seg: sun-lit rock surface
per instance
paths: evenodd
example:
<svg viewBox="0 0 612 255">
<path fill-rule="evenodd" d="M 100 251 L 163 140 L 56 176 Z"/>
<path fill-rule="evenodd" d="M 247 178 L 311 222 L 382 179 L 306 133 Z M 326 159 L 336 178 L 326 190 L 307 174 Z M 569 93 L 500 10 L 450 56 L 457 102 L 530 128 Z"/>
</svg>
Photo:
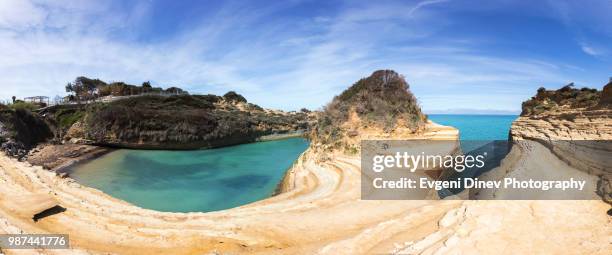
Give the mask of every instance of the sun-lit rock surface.
<svg viewBox="0 0 612 255">
<path fill-rule="evenodd" d="M 93 189 L 82 186 L 70 179 L 62 179 L 43 169 L 2 156 L 0 162 L 0 217 L 8 223 L 0 226 L 0 233 L 69 233 L 73 247 L 93 252 L 113 252 L 129 254 L 162 254 L 173 253 L 194 254 L 217 251 L 230 252 L 295 253 L 332 252 L 367 252 L 373 249 L 384 251 L 393 249 L 393 241 L 388 238 L 405 236 L 406 224 L 417 222 L 425 229 L 436 229 L 436 221 L 447 211 L 460 205 L 459 201 L 360 201 L 359 170 L 360 162 L 358 156 L 334 155 L 333 160 L 323 163 L 317 163 L 311 151 L 306 151 L 290 171 L 294 177 L 285 192 L 279 195 L 250 205 L 223 211 L 208 213 L 164 213 L 138 208 Z M 67 208 L 66 212 L 45 218 L 36 223 L 26 218 L 16 216 L 14 211 L 21 206 L 10 197 L 42 191 L 53 196 L 63 207 Z M 434 138 L 438 135 L 450 136 L 458 134 L 454 128 L 433 125 L 425 135 Z"/>
<path fill-rule="evenodd" d="M 577 254 L 608 254 L 611 249 L 612 224 L 606 212 L 610 206 L 599 200 L 579 201 L 386 201 L 360 201 L 360 154 L 348 152 L 341 147 L 333 149 L 321 146 L 308 149 L 288 172 L 281 186 L 282 193 L 268 199 L 233 209 L 207 213 L 165 213 L 139 208 L 109 196 L 97 190 L 85 187 L 68 178 L 62 179 L 49 171 L 0 155 L 0 233 L 65 233 L 71 236 L 72 253 L 169 254 L 245 253 L 254 254 L 469 254 L 524 254 L 528 253 Z M 389 132 L 374 127 L 353 129 L 352 123 L 360 123 L 354 116 L 349 116 L 344 124 L 352 129 L 342 131 L 342 143 L 351 144 L 364 138 L 405 139 L 458 139 L 457 129 L 426 122 L 417 130 L 396 130 Z M 20 206 L 13 197 L 21 194 L 47 193 L 67 211 L 40 220 L 36 223 L 15 213 Z M 506 171 L 514 171 L 529 156 L 528 152 L 517 148 L 504 161 Z M 65 254 L 65 251 L 48 250 L 31 253 Z M 9 254 L 27 254 L 27 251 L 8 251 Z M 519 121 L 514 124 L 528 128 Z"/>
</svg>

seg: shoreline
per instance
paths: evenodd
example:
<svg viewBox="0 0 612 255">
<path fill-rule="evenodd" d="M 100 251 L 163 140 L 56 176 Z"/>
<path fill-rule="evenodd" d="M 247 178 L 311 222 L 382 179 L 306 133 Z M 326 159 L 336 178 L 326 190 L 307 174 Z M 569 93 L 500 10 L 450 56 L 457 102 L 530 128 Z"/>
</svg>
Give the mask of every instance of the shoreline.
<svg viewBox="0 0 612 255">
<path fill-rule="evenodd" d="M 422 200 L 367 201 L 360 199 L 360 155 L 329 154 L 329 161 L 319 162 L 315 160 L 317 153 L 310 147 L 289 170 L 283 181 L 283 192 L 275 196 L 236 208 L 206 213 L 167 213 L 139 208 L 94 189 L 80 185 L 69 179 L 62 179 L 50 172 L 0 155 L 0 223 L 0 233 L 33 232 L 65 233 L 70 235 L 72 248 L 77 252 L 137 254 L 199 254 L 209 252 L 294 254 L 299 253 L 340 254 L 405 252 L 412 253 L 456 252 L 469 248 L 478 253 L 490 253 L 499 250 L 500 241 L 518 248 L 505 253 L 523 252 L 536 249 L 558 254 L 578 245 L 584 253 L 601 254 L 611 246 L 606 238 L 610 224 L 605 211 L 608 205 L 600 201 L 494 201 Z M 14 213 L 19 204 L 8 198 L 26 193 L 43 192 L 50 195 L 68 211 L 35 222 Z M 459 138 L 456 129 L 430 123 L 425 133 L 419 137 L 424 139 Z M 526 242 L 521 236 L 528 236 L 530 242 Z M 342 215 L 342 217 L 325 217 L 330 215 Z M 561 231 L 562 226 L 572 231 Z M 508 236 L 520 237 L 511 240 Z"/>
<path fill-rule="evenodd" d="M 301 137 L 306 138 L 306 134 L 305 130 L 296 130 L 298 131 L 293 131 L 285 133 L 277 133 L 268 135 L 264 135 L 257 138 L 255 142 L 260 142 L 271 141 L 282 140 L 292 138 L 296 138 Z"/>
<path fill-rule="evenodd" d="M 26 160 L 29 163 L 36 166 L 40 166 L 48 171 L 59 174 L 66 173 L 71 166 L 87 161 L 92 160 L 116 150 L 112 148 L 92 145 L 68 144 L 41 144 L 29 152 L 28 156 Z"/>
<path fill-rule="evenodd" d="M 92 148 L 92 151 L 83 154 L 76 157 L 72 157 L 68 158 L 55 155 L 54 159 L 61 162 L 56 162 L 57 165 L 52 168 L 49 168 L 48 171 L 55 172 L 59 174 L 64 173 L 69 173 L 71 168 L 76 165 L 88 162 L 114 151 L 123 149 L 130 150 L 146 150 L 144 149 L 124 148 L 107 146 L 93 145 L 64 144 L 67 146 L 87 146 Z M 261 136 L 252 142 L 238 144 L 213 148 L 206 148 L 194 149 L 197 150 L 206 150 L 222 148 L 260 142 L 264 142 L 282 140 L 301 137 L 305 138 L 305 132 L 301 130 L 299 131 L 291 132 L 283 134 L 276 134 Z M 40 162 L 33 162 L 28 159 L 28 162 L 34 165 L 45 167 L 46 161 Z M 70 150 L 58 149 L 63 151 L 56 151 L 60 154 L 70 153 Z M 47 144 L 43 144 L 38 147 L 52 147 L 57 145 Z M 192 149 L 186 149 L 184 151 L 194 150 Z M 152 150 L 162 150 L 160 149 L 149 149 Z M 36 148 L 39 150 L 42 148 Z"/>
<path fill-rule="evenodd" d="M 232 209 L 207 213 L 166 213 L 139 208 L 94 189 L 80 185 L 69 178 L 61 179 L 51 172 L 0 156 L 0 179 L 5 180 L 5 185 L 0 185 L 0 215 L 9 214 L 17 206 L 15 202 L 1 197 L 11 197 L 14 192 L 30 192 L 46 190 L 68 211 L 41 220 L 35 224 L 23 218 L 12 218 L 11 223 L 19 229 L 26 232 L 40 231 L 71 234 L 73 247 L 79 249 L 130 254 L 165 254 L 166 247 L 171 247 L 174 253 L 188 254 L 218 251 L 230 253 L 253 252 L 314 253 L 329 241 L 347 238 L 356 233 L 353 226 L 362 225 L 357 229 L 366 229 L 431 202 L 398 201 L 383 204 L 375 201 L 360 201 L 359 196 L 359 157 L 338 155 L 326 164 L 315 163 L 312 157 L 307 157 L 303 154 L 290 170 L 292 182 L 287 184 L 288 189 L 276 196 Z M 436 209 L 428 208 L 421 217 L 438 217 L 459 203 L 439 201 Z M 340 220 L 328 219 L 322 228 L 313 228 L 321 225 L 321 216 L 332 212 L 342 215 L 351 215 Z M 435 127 L 429 135 L 434 137 L 443 133 L 440 127 Z M 157 233 L 154 239 L 145 233 L 152 231 Z M 303 228 L 318 230 L 304 234 Z M 349 213 L 359 211 L 369 211 L 365 214 Z M 0 232 L 8 231 L 0 223 Z M 130 230 L 126 226 L 142 226 Z"/>
<path fill-rule="evenodd" d="M 103 156 L 116 150 L 118 149 L 116 149 L 104 147 L 99 147 L 101 148 L 97 151 L 84 155 L 81 156 L 73 160 L 64 163 L 54 169 L 50 170 L 60 174 L 62 173 L 66 173 L 70 174 L 72 168 L 80 164 L 86 163 L 93 160 L 97 159 Z"/>
</svg>

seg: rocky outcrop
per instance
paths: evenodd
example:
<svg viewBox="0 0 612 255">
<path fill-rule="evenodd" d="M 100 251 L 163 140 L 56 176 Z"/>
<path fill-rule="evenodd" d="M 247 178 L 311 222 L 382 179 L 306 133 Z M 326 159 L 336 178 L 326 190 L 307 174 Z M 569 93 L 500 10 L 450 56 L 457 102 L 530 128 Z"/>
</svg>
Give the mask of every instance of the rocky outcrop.
<svg viewBox="0 0 612 255">
<path fill-rule="evenodd" d="M 22 158 L 26 155 L 28 150 L 37 144 L 45 141 L 53 137 L 53 135 L 46 122 L 40 116 L 25 109 L 13 109 L 4 106 L 0 106 L 0 143 L 2 144 L 0 148 L 9 155 L 19 158 Z"/>
<path fill-rule="evenodd" d="M 511 125 L 510 137 L 522 152 L 530 154 L 517 159 L 523 162 L 530 162 L 527 158 L 532 157 L 531 162 L 544 159 L 536 156 L 549 153 L 543 150 L 538 153 L 532 151 L 542 144 L 557 158 L 565 163 L 558 168 L 556 175 L 562 168 L 568 169 L 568 173 L 572 171 L 580 171 L 564 175 L 568 177 L 579 175 L 586 179 L 591 179 L 591 185 L 594 191 L 607 202 L 612 204 L 612 188 L 609 184 L 612 179 L 612 136 L 612 105 L 606 103 L 609 97 L 611 84 L 604 86 L 604 92 L 590 89 L 575 89 L 567 87 L 554 91 L 539 90 L 537 95 L 523 104 L 523 114 Z M 537 144 L 527 143 L 520 141 L 530 141 L 537 142 Z M 544 163 L 551 169 L 553 163 Z M 531 169 L 535 171 L 544 171 L 547 169 Z"/>
<path fill-rule="evenodd" d="M 70 143 L 63 144 L 41 144 L 29 151 L 27 157 L 27 162 L 38 166 L 42 166 L 44 169 L 59 172 L 66 170 L 76 163 L 85 160 L 91 159 L 111 151 L 113 149 L 97 146 L 76 144 Z"/>
<path fill-rule="evenodd" d="M 360 199 L 360 160 L 358 154 L 345 155 L 340 149 L 331 153 L 314 151 L 311 146 L 288 171 L 288 176 L 281 188 L 282 194 L 251 204 L 222 211 L 207 213 L 169 213 L 142 209 L 93 189 L 79 185 L 69 178 L 63 178 L 37 167 L 30 167 L 23 163 L 14 164 L 11 160 L 0 155 L 0 215 L 0 234 L 26 229 L 30 232 L 55 233 L 68 233 L 71 238 L 71 249 L 93 252 L 128 254 L 204 254 L 212 253 L 237 254 L 275 253 L 280 254 L 388 254 L 396 240 L 406 238 L 408 231 L 415 238 L 421 237 L 438 225 L 436 220 L 448 210 L 459 206 L 460 201 L 410 201 L 406 200 L 388 201 L 367 201 Z M 44 219 L 38 223 L 32 223 L 31 219 L 13 216 L 3 217 L 3 212 L 11 212 L 20 205 L 14 201 L 2 199 L 20 193 L 30 193 L 41 189 L 54 197 L 68 211 Z M 442 138 L 457 139 L 459 133 L 454 128 L 425 123 L 421 132 L 405 132 L 406 138 L 431 139 Z M 359 129 L 352 138 L 388 138 L 390 133 L 385 133 L 383 128 Z M 246 104 L 233 105 L 217 102 L 214 109 L 250 108 Z M 316 161 L 317 153 L 324 153 L 331 158 L 323 164 Z M 282 113 L 262 110 L 268 116 Z"/>
<path fill-rule="evenodd" d="M 25 157 L 28 154 L 28 150 L 23 143 L 10 139 L 9 140 L 5 142 L 0 145 L 0 149 L 6 153 L 7 155 L 21 159 Z"/>
<path fill-rule="evenodd" d="M 264 135 L 282 134 L 307 130 L 309 126 L 309 119 L 312 115 L 300 112 L 288 112 L 268 110 L 247 102 L 243 97 L 235 93 L 229 93 L 222 97 L 211 95 L 183 95 L 166 97 L 158 96 L 142 96 L 124 99 L 105 104 L 92 105 L 88 107 L 83 118 L 72 125 L 67 131 L 67 138 L 104 146 L 149 149 L 193 149 L 218 147 L 253 142 Z"/>
<path fill-rule="evenodd" d="M 359 148 L 359 139 L 369 134 L 385 134 L 395 136 L 417 134 L 422 131 L 427 121 L 426 116 L 422 113 L 415 97 L 409 90 L 409 86 L 403 76 L 392 70 L 379 70 L 374 72 L 368 77 L 361 79 L 333 99 L 318 116 L 316 124 L 311 135 L 311 139 L 314 146 L 327 150 L 334 150 L 338 149 L 350 152 L 357 152 Z"/>
<path fill-rule="evenodd" d="M 612 140 L 612 109 L 588 110 L 583 109 L 581 110 L 570 110 L 529 117 L 525 116 L 521 116 L 512 124 L 511 128 L 510 135 L 513 140 L 520 140 L 524 139 L 538 141 L 547 147 L 561 159 L 567 163 L 577 168 L 590 174 L 597 175 L 612 174 L 612 170 L 610 167 L 612 164 Z"/>
<path fill-rule="evenodd" d="M 602 91 L 587 88 L 575 89 L 569 85 L 555 91 L 546 90 L 541 87 L 535 96 L 523 104 L 523 111 L 520 117 L 513 123 L 510 133 L 511 139 L 516 140 L 528 139 L 537 141 L 546 146 L 561 159 L 573 166 L 590 174 L 599 175 L 605 175 L 612 174 L 612 160 L 610 156 L 612 152 L 612 105 L 606 103 L 610 96 L 612 85 L 608 83 Z"/>
<path fill-rule="evenodd" d="M 612 248 L 609 239 L 610 221 L 605 212 L 608 206 L 598 201 L 447 201 L 403 200 L 368 201 L 360 199 L 361 161 L 358 154 L 347 155 L 335 150 L 328 162 L 317 162 L 315 152 L 312 145 L 288 171 L 288 177 L 280 188 L 284 193 L 255 203 L 222 211 L 207 213 L 169 213 L 142 209 L 93 189 L 78 184 L 69 178 L 63 179 L 50 172 L 0 156 L 0 234 L 33 233 L 64 233 L 70 235 L 71 248 L 62 252 L 84 253 L 151 254 L 206 254 L 210 253 L 253 254 L 459 254 L 467 253 L 482 254 L 544 254 L 548 253 L 605 254 Z M 49 194 L 66 208 L 67 212 L 48 217 L 37 223 L 26 217 L 20 217 L 14 213 L 21 204 L 8 198 L 41 191 Z M 457 139 L 457 130 L 427 122 L 421 132 L 413 133 L 412 138 Z M 353 138 L 397 138 L 390 133 L 361 129 L 350 133 Z"/>
</svg>

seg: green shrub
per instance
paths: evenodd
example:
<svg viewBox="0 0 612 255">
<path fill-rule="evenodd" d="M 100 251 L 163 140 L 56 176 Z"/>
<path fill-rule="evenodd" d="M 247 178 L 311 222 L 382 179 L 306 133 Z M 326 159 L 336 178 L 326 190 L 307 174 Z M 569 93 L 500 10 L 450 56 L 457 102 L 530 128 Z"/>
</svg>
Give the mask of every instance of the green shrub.
<svg viewBox="0 0 612 255">
<path fill-rule="evenodd" d="M 247 101 L 243 96 L 233 91 L 229 91 L 222 97 L 225 98 L 227 101 L 232 102 L 242 102 L 246 103 Z"/>
<path fill-rule="evenodd" d="M 595 107 L 598 103 L 601 96 L 601 92 L 595 89 L 585 87 L 580 89 L 574 88 L 574 84 L 570 83 L 557 90 L 547 90 L 544 88 L 538 88 L 536 96 L 522 103 L 522 110 L 521 115 L 526 116 L 537 115 L 563 107 L 578 108 L 586 108 Z"/>
<path fill-rule="evenodd" d="M 81 110 L 60 110 L 56 115 L 57 120 L 60 128 L 65 129 L 69 128 L 75 123 L 80 120 L 85 116 L 85 112 Z"/>
<path fill-rule="evenodd" d="M 21 109 L 32 111 L 33 111 L 40 108 L 38 105 L 31 103 L 20 101 L 18 101 L 14 103 L 9 105 L 10 108 L 14 110 Z"/>
<path fill-rule="evenodd" d="M 343 132 L 340 126 L 348 120 L 350 111 L 355 111 L 361 119 L 363 125 L 383 128 L 387 132 L 392 130 L 399 126 L 408 127 L 415 130 L 425 123 L 426 117 L 421 111 L 416 99 L 409 90 L 409 86 L 401 75 L 391 70 L 380 70 L 375 72 L 370 76 L 360 80 L 339 95 L 334 98 L 332 102 L 325 107 L 320 115 L 314 132 L 314 136 L 324 143 L 330 144 L 343 136 Z"/>
</svg>

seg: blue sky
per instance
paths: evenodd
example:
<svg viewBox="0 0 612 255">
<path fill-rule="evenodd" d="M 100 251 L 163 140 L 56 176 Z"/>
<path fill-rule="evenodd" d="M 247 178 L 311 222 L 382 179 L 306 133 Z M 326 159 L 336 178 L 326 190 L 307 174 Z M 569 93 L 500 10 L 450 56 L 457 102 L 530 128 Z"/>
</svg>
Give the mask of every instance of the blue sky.
<svg viewBox="0 0 612 255">
<path fill-rule="evenodd" d="M 521 102 L 533 95 L 538 87 L 558 88 L 571 81 L 581 86 L 601 88 L 612 74 L 612 1 L 469 1 L 435 0 L 407 1 L 128 1 L 76 1 L 0 0 L 0 98 L 6 100 L 12 96 L 45 95 L 64 95 L 63 86 L 77 76 L 83 75 L 109 81 L 124 81 L 137 84 L 150 79 L 154 85 L 183 87 L 191 92 L 221 94 L 234 89 L 250 101 L 265 107 L 292 110 L 304 108 L 319 109 L 352 83 L 378 69 L 394 69 L 405 76 L 425 112 L 519 112 Z"/>
</svg>

